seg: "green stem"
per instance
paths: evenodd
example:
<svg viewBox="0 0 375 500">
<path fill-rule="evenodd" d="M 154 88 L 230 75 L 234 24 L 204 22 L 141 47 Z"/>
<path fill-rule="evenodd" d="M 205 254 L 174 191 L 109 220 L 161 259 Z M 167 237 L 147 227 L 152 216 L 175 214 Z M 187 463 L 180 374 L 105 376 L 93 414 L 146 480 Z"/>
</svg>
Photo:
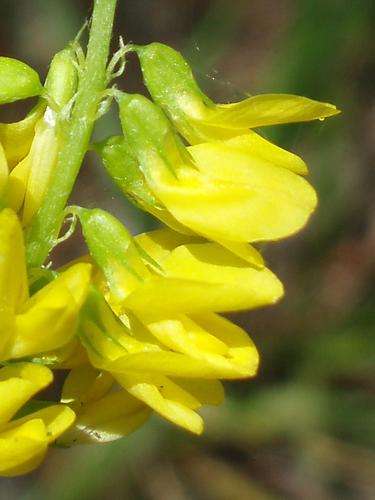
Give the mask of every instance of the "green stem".
<svg viewBox="0 0 375 500">
<path fill-rule="evenodd" d="M 80 78 L 76 100 L 68 126 L 67 139 L 60 153 L 52 181 L 45 195 L 41 206 L 27 235 L 27 260 L 29 268 L 41 266 L 49 254 L 59 230 L 62 220 L 62 213 L 72 190 L 81 165 L 89 144 L 99 102 L 106 85 L 106 69 L 111 38 L 114 15 L 117 0 L 95 0 L 85 66 L 83 73 Z"/>
</svg>

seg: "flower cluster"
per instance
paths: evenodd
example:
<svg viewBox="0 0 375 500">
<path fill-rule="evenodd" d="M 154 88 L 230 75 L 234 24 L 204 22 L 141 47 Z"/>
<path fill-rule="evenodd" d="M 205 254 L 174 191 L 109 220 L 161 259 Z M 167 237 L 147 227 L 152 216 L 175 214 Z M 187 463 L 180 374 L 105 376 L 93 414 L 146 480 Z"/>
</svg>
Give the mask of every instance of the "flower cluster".
<svg viewBox="0 0 375 500">
<path fill-rule="evenodd" d="M 44 86 L 31 68 L 14 59 L 0 58 L 0 105 L 39 95 L 39 102 L 21 122 L 0 125 L 0 365 L 0 475 L 14 475 L 28 472 L 39 464 L 51 442 L 66 446 L 78 443 L 105 442 L 123 437 L 140 426 L 154 411 L 175 424 L 198 435 L 203 429 L 203 421 L 197 410 L 204 404 L 220 405 L 225 397 L 221 380 L 253 377 L 257 371 L 260 356 L 247 333 L 220 314 L 274 304 L 283 294 L 283 286 L 264 261 L 254 242 L 279 240 L 296 232 L 304 226 L 316 206 L 316 192 L 305 179 L 308 169 L 301 158 L 267 141 L 252 128 L 262 126 L 326 118 L 337 113 L 335 106 L 292 95 L 259 95 L 234 104 L 216 105 L 199 88 L 186 61 L 176 51 L 162 44 L 126 47 L 137 54 L 151 100 L 141 95 L 129 95 L 112 88 L 110 95 L 116 99 L 123 133 L 94 145 L 112 179 L 131 201 L 166 224 L 160 229 L 133 237 L 113 215 L 98 208 L 66 207 L 56 222 L 57 231 L 46 238 L 50 250 L 61 240 L 58 235 L 64 216 L 80 222 L 88 253 L 56 270 L 27 258 L 40 242 L 32 237 L 52 188 L 59 194 L 59 158 L 71 139 L 70 126 L 81 91 L 80 82 L 85 65 L 84 55 L 77 42 L 55 55 Z M 56 371 L 66 374 L 62 390 L 51 401 L 35 394 L 50 384 Z"/>
</svg>

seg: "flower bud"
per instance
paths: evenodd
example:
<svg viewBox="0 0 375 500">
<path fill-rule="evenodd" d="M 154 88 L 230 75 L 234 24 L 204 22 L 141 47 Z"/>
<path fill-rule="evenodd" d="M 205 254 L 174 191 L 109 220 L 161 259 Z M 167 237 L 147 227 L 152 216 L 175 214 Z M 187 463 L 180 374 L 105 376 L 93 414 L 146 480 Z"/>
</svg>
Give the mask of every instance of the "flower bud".
<svg viewBox="0 0 375 500">
<path fill-rule="evenodd" d="M 154 194 L 179 223 L 200 235 L 223 244 L 228 241 L 239 243 L 278 239 L 294 233 L 304 225 L 316 206 L 317 201 L 315 191 L 298 173 L 306 174 L 306 166 L 300 158 L 275 146 L 251 131 L 228 140 L 200 144 L 186 148 L 179 139 L 167 119 L 156 105 L 143 96 L 123 94 L 119 99 L 121 121 L 124 132 L 149 186 Z"/>
<path fill-rule="evenodd" d="M 0 57 L 0 104 L 4 104 L 11 103 L 15 101 L 39 95 L 43 92 L 43 88 L 40 82 L 38 74 L 30 67 L 26 64 L 18 60 L 5 57 Z"/>
<path fill-rule="evenodd" d="M 52 97 L 53 101 L 61 107 L 63 107 L 74 95 L 76 91 L 78 80 L 77 71 L 75 63 L 75 56 L 72 48 L 69 47 L 62 50 L 55 55 L 52 60 L 45 84 L 48 96 Z"/>
<path fill-rule="evenodd" d="M 75 57 L 73 49 L 67 48 L 56 54 L 52 61 L 46 82 L 47 95 L 49 104 L 43 115 L 35 125 L 35 134 L 28 154 L 12 171 L 9 177 L 9 196 L 10 206 L 17 211 L 22 210 L 22 221 L 24 226 L 29 225 L 40 206 L 54 171 L 59 153 L 65 141 L 65 135 L 63 123 L 68 117 L 69 111 L 66 107 L 75 94 L 77 83 L 77 71 L 74 63 Z"/>
</svg>

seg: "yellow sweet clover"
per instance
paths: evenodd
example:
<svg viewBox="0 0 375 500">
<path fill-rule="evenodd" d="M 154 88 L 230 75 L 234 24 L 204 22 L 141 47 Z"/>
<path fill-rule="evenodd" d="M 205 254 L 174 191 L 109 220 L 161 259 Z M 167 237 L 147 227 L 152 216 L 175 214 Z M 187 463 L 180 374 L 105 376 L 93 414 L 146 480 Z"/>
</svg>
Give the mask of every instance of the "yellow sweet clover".
<svg viewBox="0 0 375 500">
<path fill-rule="evenodd" d="M 18 418 L 15 413 L 39 391 L 51 383 L 54 375 L 48 368 L 30 363 L 16 363 L 11 365 L 0 368 L 0 476 L 13 476 L 27 473 L 39 465 L 47 451 L 48 445 L 52 443 L 74 422 L 75 414 L 71 409 L 63 405 L 51 405 L 22 417 Z"/>
<path fill-rule="evenodd" d="M 100 295 L 96 293 L 91 296 L 89 306 L 92 310 L 83 316 L 80 335 L 87 350 L 92 365 L 102 371 L 110 373 L 126 392 L 174 423 L 195 433 L 201 433 L 203 429 L 203 419 L 194 411 L 204 404 L 220 404 L 223 400 L 223 390 L 218 378 L 241 378 L 255 375 L 258 363 L 257 351 L 245 332 L 228 321 L 214 314 L 198 315 L 193 319 L 177 314 L 166 319 L 148 318 L 146 313 L 140 315 L 142 322 L 137 315 L 123 309 L 119 321 Z M 123 417 L 123 425 L 130 416 L 132 425 L 143 422 L 145 412 L 137 405 L 138 413 Z M 120 394 L 113 396 L 118 402 L 129 397 Z M 112 411 L 109 406 L 104 416 Z"/>
<path fill-rule="evenodd" d="M 334 106 L 298 96 L 273 94 L 251 97 L 235 104 L 214 104 L 199 88 L 186 61 L 178 52 L 161 44 L 122 47 L 106 67 L 106 53 L 101 54 L 101 64 L 75 42 L 54 56 L 44 87 L 33 69 L 18 61 L 0 57 L 0 105 L 39 95 L 38 103 L 22 121 L 0 125 L 0 366 L 0 475 L 27 474 L 41 462 L 50 444 L 100 443 L 122 438 L 142 425 L 154 411 L 175 424 L 194 433 L 202 433 L 204 422 L 198 411 L 204 404 L 219 405 L 225 400 L 222 380 L 252 378 L 258 370 L 259 353 L 246 332 L 219 314 L 227 312 L 246 310 L 275 303 L 283 294 L 283 285 L 267 266 L 252 242 L 281 239 L 303 228 L 318 202 L 315 191 L 303 177 L 308 173 L 304 160 L 262 138 L 253 127 L 327 118 L 338 112 Z M 114 96 L 118 103 L 123 136 L 112 137 L 94 146 L 111 176 L 131 200 L 170 227 L 132 237 L 122 223 L 109 213 L 97 208 L 65 207 L 84 155 L 89 147 L 89 137 L 96 118 L 105 112 Z M 134 50 L 139 58 L 145 82 L 153 100 L 107 88 L 112 79 L 124 70 L 126 52 Z M 72 234 L 78 217 L 89 254 L 56 270 L 44 266 L 49 250 Z M 55 394 L 56 402 L 34 401 L 34 396 L 53 381 L 53 371 L 63 369 L 67 372 L 61 394 Z M 100 27 L 110 2 L 114 13 L 114 0 L 95 2 L 95 9 L 104 9 L 91 23 L 98 39 L 91 48 L 109 42 L 110 30 L 105 41 Z M 57 237 L 65 216 L 70 215 L 72 226 L 65 236 Z"/>
<path fill-rule="evenodd" d="M 281 283 L 263 264 L 262 259 L 255 259 L 253 265 L 233 254 L 216 243 L 211 243 L 195 237 L 187 237 L 168 229 L 143 234 L 133 239 L 113 216 L 99 209 L 90 210 L 73 207 L 80 219 L 87 244 L 104 275 L 98 274 L 95 281 L 106 297 L 108 304 L 99 293 L 92 290 L 89 300 L 85 305 L 80 328 L 80 337 L 87 350 L 91 364 L 99 370 L 109 373 L 129 393 L 169 420 L 195 433 L 203 432 L 203 421 L 195 410 L 203 404 L 219 404 L 223 398 L 223 391 L 219 379 L 247 378 L 256 375 L 259 359 L 257 350 L 246 333 L 229 321 L 217 315 L 214 311 L 240 310 L 272 303 L 280 297 L 283 291 Z"/>
<path fill-rule="evenodd" d="M 84 209 L 76 207 L 74 209 L 79 216 L 84 236 L 91 254 L 105 275 L 107 291 L 103 290 L 112 306 L 125 307 L 136 312 L 143 311 L 198 313 L 208 311 L 222 312 L 249 309 L 276 302 L 283 295 L 283 287 L 278 279 L 265 265 L 254 248 L 252 262 L 238 257 L 218 244 L 195 237 L 187 237 L 168 229 L 144 234 L 133 239 L 121 223 L 109 213 L 99 209 Z"/>
<path fill-rule="evenodd" d="M 121 122 L 130 151 L 145 179 L 148 188 L 162 207 L 161 212 L 157 204 L 150 211 L 150 201 L 146 198 L 143 208 L 152 212 L 175 229 L 185 233 L 190 231 L 222 243 L 231 242 L 231 244 L 265 240 L 275 240 L 289 235 L 303 227 L 316 206 L 317 199 L 314 189 L 302 177 L 308 170 L 300 158 L 273 145 L 252 132 L 226 140 L 200 144 L 187 148 L 183 145 L 164 116 L 151 101 L 140 95 L 123 95 L 119 97 Z M 104 146 L 102 151 L 107 167 L 124 191 L 128 191 L 127 179 L 119 180 L 119 167 L 115 175 L 111 168 L 111 149 Z M 144 189 L 136 194 L 138 204 L 142 205 L 142 193 L 148 192 Z M 165 212 L 171 214 L 172 220 L 165 217 Z M 176 226 L 175 221 L 181 226 Z"/>
<path fill-rule="evenodd" d="M 4 208 L 0 214 L 0 363 L 7 361 L 7 365 L 0 369 L 0 475 L 16 475 L 28 472 L 39 465 L 49 445 L 74 422 L 75 414 L 71 409 L 62 405 L 52 405 L 19 419 L 11 420 L 16 412 L 37 392 L 52 382 L 53 374 L 48 368 L 30 363 L 13 363 L 14 360 L 36 356 L 66 346 L 76 333 L 80 309 L 87 295 L 91 272 L 91 265 L 85 262 L 73 265 L 30 297 L 27 280 L 22 229 L 16 214 L 10 208 Z"/>
<path fill-rule="evenodd" d="M 0 361 L 22 358 L 46 352 L 66 345 L 75 334 L 78 322 L 79 310 L 85 299 L 90 281 L 91 265 L 86 263 L 80 263 L 70 267 L 51 282 L 39 290 L 30 298 L 27 283 L 23 236 L 21 226 L 16 214 L 10 209 L 3 209 L 0 213 L 0 312 L 2 320 L 0 324 Z"/>
</svg>

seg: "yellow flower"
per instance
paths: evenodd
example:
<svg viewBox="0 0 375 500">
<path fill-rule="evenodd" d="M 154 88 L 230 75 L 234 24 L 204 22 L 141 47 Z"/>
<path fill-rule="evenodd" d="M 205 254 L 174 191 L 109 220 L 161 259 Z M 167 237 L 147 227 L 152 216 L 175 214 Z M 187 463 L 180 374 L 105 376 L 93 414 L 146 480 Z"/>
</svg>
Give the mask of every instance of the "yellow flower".
<svg viewBox="0 0 375 500">
<path fill-rule="evenodd" d="M 152 102 L 142 96 L 131 96 L 122 94 L 119 98 L 121 120 L 126 138 L 152 193 L 179 223 L 202 236 L 223 243 L 227 242 L 236 243 L 266 240 L 273 240 L 287 236 L 299 230 L 305 224 L 315 207 L 317 201 L 315 190 L 300 176 L 307 173 L 307 167 L 300 158 L 268 142 L 253 132 L 216 142 L 204 143 L 186 149 L 176 136 L 167 120 Z"/>
<path fill-rule="evenodd" d="M 274 302 L 283 294 L 281 282 L 265 266 L 259 254 L 253 248 L 246 261 L 216 243 L 211 243 L 193 236 L 185 236 L 168 229 L 143 234 L 133 239 L 119 221 L 103 210 L 71 207 L 72 212 L 78 215 L 89 250 L 103 274 L 97 272 L 94 281 L 107 299 L 107 304 L 99 292 L 91 291 L 83 309 L 80 327 L 80 337 L 87 351 L 91 364 L 99 370 L 109 372 L 126 391 L 174 423 L 196 433 L 201 433 L 204 423 L 195 410 L 204 404 L 219 404 L 223 398 L 223 389 L 218 379 L 231 379 L 255 376 L 259 360 L 256 348 L 243 330 L 213 312 L 246 309 Z"/>
<path fill-rule="evenodd" d="M 116 440 L 134 431 L 146 421 L 152 411 L 138 399 L 134 398 L 126 391 L 115 387 L 115 380 L 109 373 L 97 370 L 87 363 L 71 370 L 64 384 L 61 401 L 71 407 L 75 412 L 77 417 L 73 426 L 61 436 L 57 443 L 67 446 L 79 443 L 101 443 Z"/>
<path fill-rule="evenodd" d="M 321 120 L 339 113 L 334 105 L 315 101 L 304 97 L 286 94 L 268 94 L 253 96 L 233 104 L 214 104 L 201 90 L 195 80 L 190 67 L 181 54 L 172 48 L 160 43 L 152 43 L 146 46 L 134 48 L 139 57 L 145 82 L 153 99 L 167 114 L 178 130 L 190 144 L 195 144 L 215 140 L 227 139 L 247 133 L 249 128 L 296 122 L 301 122 L 319 119 Z"/>
<path fill-rule="evenodd" d="M 72 339 L 77 327 L 79 310 L 85 299 L 90 281 L 91 265 L 86 263 L 80 263 L 70 267 L 51 282 L 39 290 L 30 297 L 27 280 L 22 229 L 15 213 L 10 209 L 3 209 L 0 213 L 0 313 L 1 317 L 0 332 L 0 360 L 20 358 L 41 353 L 64 346 Z"/>
<path fill-rule="evenodd" d="M 48 368 L 28 363 L 16 363 L 0 369 L 0 476 L 13 476 L 27 473 L 39 465 L 47 451 L 48 446 L 73 423 L 75 416 L 71 409 L 62 405 L 53 405 L 49 406 L 20 418 L 14 418 L 17 411 L 36 393 L 52 382 L 52 373 Z"/>
<path fill-rule="evenodd" d="M 120 222 L 107 212 L 99 209 L 88 210 L 74 207 L 81 221 L 83 233 L 92 256 L 105 276 L 102 287 L 111 305 L 119 310 L 124 307 L 133 311 L 155 310 L 161 313 L 198 313 L 210 311 L 221 312 L 249 309 L 276 302 L 283 294 L 282 284 L 272 272 L 266 268 L 259 253 L 253 247 L 246 256 L 247 260 L 242 259 L 220 245 L 194 237 L 185 236 L 168 229 L 147 233 L 133 239 Z"/>
<path fill-rule="evenodd" d="M 276 276 L 264 265 L 260 255 L 253 249 L 251 262 L 247 262 L 216 243 L 202 241 L 181 235 L 169 229 L 165 229 L 142 234 L 136 237 L 135 242 L 157 265 L 151 266 L 149 279 L 139 282 L 122 303 L 126 307 L 135 311 L 183 312 L 193 314 L 209 311 L 224 312 L 250 309 L 274 303 L 283 296 L 283 286 Z"/>
<path fill-rule="evenodd" d="M 203 429 L 203 419 L 194 411 L 204 404 L 220 404 L 223 400 L 223 387 L 217 379 L 243 378 L 253 376 L 256 372 L 258 364 L 258 354 L 252 342 L 244 331 L 218 315 L 209 313 L 188 317 L 183 314 L 165 317 L 145 311 L 136 315 L 128 311 L 122 311 L 120 322 L 98 292 L 92 292 L 83 314 L 80 332 L 81 339 L 86 348 L 92 365 L 111 374 L 118 383 L 130 394 L 175 424 L 195 433 L 200 433 Z"/>
</svg>

